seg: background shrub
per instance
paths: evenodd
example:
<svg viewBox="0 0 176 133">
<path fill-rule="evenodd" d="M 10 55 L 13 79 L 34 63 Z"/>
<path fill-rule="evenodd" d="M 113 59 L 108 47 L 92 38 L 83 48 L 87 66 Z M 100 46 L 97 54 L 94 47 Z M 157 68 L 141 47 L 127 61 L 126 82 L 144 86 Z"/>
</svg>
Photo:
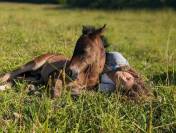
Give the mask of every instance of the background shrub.
<svg viewBox="0 0 176 133">
<path fill-rule="evenodd" d="M 14 2 L 27 3 L 58 3 L 58 0 L 0 0 L 1 3 L 1 1 L 8 2 Z M 59 0 L 59 1 L 60 1 L 61 0 Z"/>
<path fill-rule="evenodd" d="M 176 1 L 174 0 L 57 0 L 60 2 L 58 3 L 67 4 L 68 6 L 75 7 L 80 7 L 85 8 L 83 7 L 92 8 L 146 8 L 151 8 L 168 7 L 176 7 Z"/>
</svg>

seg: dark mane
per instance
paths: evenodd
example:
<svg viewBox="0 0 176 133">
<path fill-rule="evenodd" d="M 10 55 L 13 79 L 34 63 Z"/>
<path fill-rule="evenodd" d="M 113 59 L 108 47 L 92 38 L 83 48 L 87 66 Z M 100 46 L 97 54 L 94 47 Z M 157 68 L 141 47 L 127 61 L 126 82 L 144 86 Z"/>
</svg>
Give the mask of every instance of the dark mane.
<svg viewBox="0 0 176 133">
<path fill-rule="evenodd" d="M 82 33 L 84 35 L 88 35 L 94 33 L 96 30 L 95 26 L 87 25 L 85 26 L 83 26 Z"/>
<path fill-rule="evenodd" d="M 82 33 L 84 35 L 88 35 L 93 33 L 97 30 L 95 26 L 89 25 L 85 25 L 87 26 L 83 26 Z M 110 44 L 107 38 L 108 37 L 106 37 L 102 35 L 101 34 L 101 38 L 103 42 L 104 47 L 106 48 L 110 46 Z"/>
<path fill-rule="evenodd" d="M 107 37 L 106 37 L 102 35 L 101 38 L 103 42 L 104 48 L 107 48 L 111 45 L 108 40 Z"/>
</svg>

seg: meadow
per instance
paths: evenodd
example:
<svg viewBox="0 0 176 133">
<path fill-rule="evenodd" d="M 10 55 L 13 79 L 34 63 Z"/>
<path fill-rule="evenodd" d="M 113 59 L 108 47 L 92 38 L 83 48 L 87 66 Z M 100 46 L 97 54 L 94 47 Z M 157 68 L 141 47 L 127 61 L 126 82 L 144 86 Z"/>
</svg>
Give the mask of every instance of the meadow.
<svg viewBox="0 0 176 133">
<path fill-rule="evenodd" d="M 65 55 L 71 57 L 76 41 L 81 33 L 82 25 L 91 25 L 100 26 L 107 23 L 107 27 L 105 34 L 111 44 L 108 50 L 121 52 L 135 69 L 141 73 L 148 84 L 150 84 L 156 98 L 150 102 L 135 103 L 131 101 L 124 101 L 119 94 L 105 94 L 98 92 L 85 92 L 80 97 L 75 100 L 70 96 L 69 92 L 65 92 L 61 97 L 54 100 L 50 99 L 47 93 L 47 88 L 42 86 L 40 88 L 41 93 L 37 93 L 30 95 L 26 93 L 27 84 L 24 82 L 16 82 L 15 86 L 8 90 L 0 93 L 0 132 L 72 132 L 76 133 L 81 132 L 121 133 L 140 132 L 176 132 L 176 12 L 170 9 L 150 10 L 108 10 L 68 9 L 54 5 L 17 4 L 7 3 L 0 3 L 0 73 L 4 73 L 14 69 L 35 57 L 44 53 L 60 53 Z"/>
</svg>

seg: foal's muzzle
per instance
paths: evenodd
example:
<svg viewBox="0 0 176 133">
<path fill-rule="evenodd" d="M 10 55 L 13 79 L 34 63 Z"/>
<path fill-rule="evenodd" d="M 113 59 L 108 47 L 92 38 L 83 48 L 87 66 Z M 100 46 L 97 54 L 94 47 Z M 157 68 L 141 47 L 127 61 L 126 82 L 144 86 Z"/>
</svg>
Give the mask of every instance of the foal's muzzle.
<svg viewBox="0 0 176 133">
<path fill-rule="evenodd" d="M 72 80 L 76 80 L 78 76 L 78 71 L 70 69 L 68 71 L 68 75 Z"/>
</svg>

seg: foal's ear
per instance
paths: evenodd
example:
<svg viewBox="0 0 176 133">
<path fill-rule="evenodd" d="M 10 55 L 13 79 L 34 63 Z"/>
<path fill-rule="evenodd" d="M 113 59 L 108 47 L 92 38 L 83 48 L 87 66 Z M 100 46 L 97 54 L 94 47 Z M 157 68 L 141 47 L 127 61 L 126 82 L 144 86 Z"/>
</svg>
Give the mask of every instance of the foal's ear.
<svg viewBox="0 0 176 133">
<path fill-rule="evenodd" d="M 85 25 L 82 25 L 82 34 L 86 34 L 86 31 L 87 29 Z"/>
<path fill-rule="evenodd" d="M 100 35 L 105 31 L 106 25 L 105 23 L 103 26 L 95 30 L 94 35 Z"/>
</svg>

